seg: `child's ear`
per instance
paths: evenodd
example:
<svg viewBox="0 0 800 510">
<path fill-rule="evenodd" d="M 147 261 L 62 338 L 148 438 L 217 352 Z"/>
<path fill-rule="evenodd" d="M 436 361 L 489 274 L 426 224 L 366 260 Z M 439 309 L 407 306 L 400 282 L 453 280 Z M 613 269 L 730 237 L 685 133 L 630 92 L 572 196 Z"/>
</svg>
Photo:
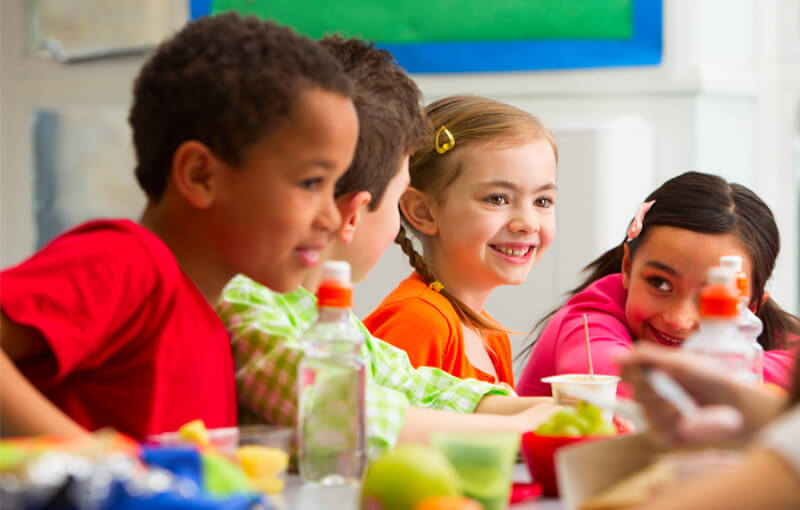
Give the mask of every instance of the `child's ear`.
<svg viewBox="0 0 800 510">
<path fill-rule="evenodd" d="M 222 163 L 210 150 L 207 146 L 191 139 L 181 144 L 174 154 L 172 164 L 171 179 L 179 194 L 193 206 L 198 209 L 206 209 L 212 205 L 217 191 L 216 186 L 216 180 L 219 174 Z"/>
<path fill-rule="evenodd" d="M 430 236 L 435 235 L 438 231 L 434 214 L 431 205 L 431 200 L 429 196 L 421 191 L 413 187 L 408 187 L 401 196 L 399 202 L 399 206 L 404 217 L 410 224 L 414 228 L 421 233 Z"/>
<path fill-rule="evenodd" d="M 623 257 L 621 265 L 621 269 L 623 285 L 625 289 L 628 289 L 630 284 L 630 252 L 629 247 L 627 242 L 623 242 Z"/>
<path fill-rule="evenodd" d="M 336 200 L 337 206 L 343 220 L 338 232 L 339 237 L 343 243 L 350 243 L 353 238 L 354 232 L 360 217 L 362 207 L 369 203 L 371 199 L 371 194 L 367 191 L 360 191 L 346 194 L 340 197 Z"/>
</svg>

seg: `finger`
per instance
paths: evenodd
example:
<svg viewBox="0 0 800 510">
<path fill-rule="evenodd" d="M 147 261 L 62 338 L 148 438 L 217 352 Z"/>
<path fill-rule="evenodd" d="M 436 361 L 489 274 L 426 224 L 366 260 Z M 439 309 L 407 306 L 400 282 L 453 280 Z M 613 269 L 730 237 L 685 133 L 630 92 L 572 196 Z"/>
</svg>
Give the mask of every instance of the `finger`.
<svg viewBox="0 0 800 510">
<path fill-rule="evenodd" d="M 738 438 L 744 431 L 744 418 L 738 410 L 729 406 L 710 406 L 703 409 L 690 419 L 682 420 L 677 427 L 678 436 L 685 442 L 715 442 L 726 441 Z"/>
</svg>

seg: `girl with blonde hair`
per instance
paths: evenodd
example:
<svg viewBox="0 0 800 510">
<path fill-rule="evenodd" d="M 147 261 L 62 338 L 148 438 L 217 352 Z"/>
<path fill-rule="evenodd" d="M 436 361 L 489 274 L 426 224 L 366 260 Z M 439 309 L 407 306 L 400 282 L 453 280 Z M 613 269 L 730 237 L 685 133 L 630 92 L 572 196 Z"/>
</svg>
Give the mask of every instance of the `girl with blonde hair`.
<svg viewBox="0 0 800 510">
<path fill-rule="evenodd" d="M 374 335 L 407 351 L 413 366 L 435 366 L 459 377 L 513 384 L 510 347 L 507 331 L 483 310 L 484 303 L 495 286 L 523 284 L 532 268 L 552 242 L 555 232 L 555 215 L 557 150 L 551 134 L 536 117 L 511 105 L 476 96 L 453 96 L 432 103 L 426 109 L 430 124 L 430 139 L 412 155 L 410 162 L 410 186 L 399 201 L 404 224 L 396 240 L 408 257 L 414 271 L 363 321 Z M 408 235 L 409 230 L 420 242 L 423 250 L 417 250 Z"/>
</svg>

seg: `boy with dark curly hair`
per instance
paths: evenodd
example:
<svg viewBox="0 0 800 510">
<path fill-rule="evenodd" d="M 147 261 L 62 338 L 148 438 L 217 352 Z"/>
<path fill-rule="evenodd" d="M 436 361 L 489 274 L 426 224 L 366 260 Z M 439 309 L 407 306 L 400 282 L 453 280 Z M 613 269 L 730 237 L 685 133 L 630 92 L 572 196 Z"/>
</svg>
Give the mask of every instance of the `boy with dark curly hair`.
<svg viewBox="0 0 800 510">
<path fill-rule="evenodd" d="M 137 158 L 136 176 L 149 201 L 138 223 L 120 219 L 92 221 L 64 233 L 26 261 L 0 273 L 0 423 L 4 435 L 79 433 L 109 426 L 138 439 L 176 428 L 199 417 L 210 427 L 234 426 L 237 422 L 233 362 L 228 336 L 214 309 L 225 283 L 239 272 L 276 291 L 286 292 L 296 288 L 307 269 L 319 263 L 320 253 L 342 221 L 333 199 L 335 184 L 351 162 L 357 138 L 358 120 L 352 101 L 352 84 L 339 63 L 316 43 L 276 24 L 230 14 L 196 20 L 160 46 L 137 77 L 130 117 Z"/>
<path fill-rule="evenodd" d="M 361 282 L 393 241 L 400 227 L 398 199 L 409 184 L 409 155 L 430 131 L 420 105 L 421 93 L 411 78 L 399 67 L 389 53 L 360 40 L 330 36 L 320 41 L 342 64 L 355 85 L 355 104 L 359 119 L 359 139 L 352 165 L 336 185 L 336 200 L 344 221 L 322 257 L 350 262 L 353 282 Z M 509 397 L 509 388 L 471 379 L 459 379 L 439 369 L 428 367 L 413 368 L 405 352 L 372 336 L 353 314 L 351 321 L 364 335 L 363 356 L 366 362 L 366 428 L 368 455 L 373 458 L 399 441 L 427 441 L 432 433 L 454 431 L 491 432 L 503 431 L 520 432 L 534 428 L 552 412 L 551 399 Z M 246 418 L 288 426 L 296 425 L 298 401 L 297 366 L 304 355 L 299 338 L 316 318 L 315 292 L 321 275 L 313 268 L 303 281 L 303 287 L 281 295 L 240 274 L 225 289 L 219 311 L 230 332 L 236 366 L 238 398 Z M 320 408 L 315 410 L 317 419 L 337 418 L 336 398 L 335 391 L 330 399 L 319 399 Z"/>
</svg>

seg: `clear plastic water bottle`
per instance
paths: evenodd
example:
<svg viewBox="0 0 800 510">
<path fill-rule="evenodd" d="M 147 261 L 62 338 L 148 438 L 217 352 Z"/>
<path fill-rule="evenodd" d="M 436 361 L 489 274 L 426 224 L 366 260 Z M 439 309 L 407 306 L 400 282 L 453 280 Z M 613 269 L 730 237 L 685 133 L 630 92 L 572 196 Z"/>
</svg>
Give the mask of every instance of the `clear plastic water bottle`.
<svg viewBox="0 0 800 510">
<path fill-rule="evenodd" d="M 735 273 L 730 268 L 717 266 L 709 269 L 708 283 L 701 291 L 699 307 L 700 321 L 700 328 L 684 342 L 683 349 L 708 357 L 719 364 L 720 368 L 743 382 L 756 382 L 757 378 L 752 369 L 754 362 L 755 351 L 752 346 L 753 342 L 745 336 L 739 328 L 738 320 L 739 314 L 739 292 L 735 286 Z"/>
<path fill-rule="evenodd" d="M 763 366 L 764 350 L 758 340 L 763 330 L 763 323 L 749 308 L 749 281 L 747 275 L 743 270 L 743 262 L 741 257 L 737 255 L 730 255 L 719 258 L 721 267 L 727 267 L 734 271 L 736 287 L 739 293 L 739 307 L 738 326 L 740 330 L 752 343 L 752 347 L 754 351 L 753 365 L 751 369 L 756 376 L 758 381 L 763 383 Z"/>
<path fill-rule="evenodd" d="M 340 261 L 329 261 L 323 265 L 323 278 L 318 291 L 319 317 L 304 334 L 301 340 L 305 356 L 298 368 L 299 401 L 298 414 L 298 463 L 303 481 L 329 485 L 360 483 L 366 466 L 365 411 L 365 364 L 360 352 L 364 340 L 363 333 L 351 324 L 352 291 L 349 263 Z"/>
</svg>

